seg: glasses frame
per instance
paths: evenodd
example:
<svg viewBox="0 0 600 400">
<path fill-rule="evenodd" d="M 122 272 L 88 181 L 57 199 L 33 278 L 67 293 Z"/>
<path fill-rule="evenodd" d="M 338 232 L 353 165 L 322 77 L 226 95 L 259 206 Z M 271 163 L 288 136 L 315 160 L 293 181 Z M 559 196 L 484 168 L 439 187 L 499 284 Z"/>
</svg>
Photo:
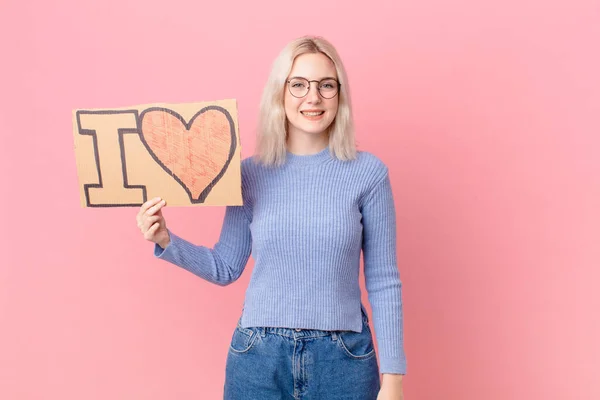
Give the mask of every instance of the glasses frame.
<svg viewBox="0 0 600 400">
<path fill-rule="evenodd" d="M 309 80 L 305 78 L 301 77 L 294 77 L 286 80 L 288 90 L 293 97 L 298 98 L 303 98 L 307 96 L 310 91 L 312 82 L 317 82 L 317 91 L 319 94 L 319 96 L 325 99 L 331 99 L 336 97 L 339 93 L 342 85 L 337 79 L 333 78 L 325 78 L 319 81 L 315 80 Z M 303 96 L 297 96 L 293 94 L 291 89 L 290 84 L 293 79 L 301 79 L 308 82 L 308 89 Z M 321 92 L 320 83 L 324 81 L 328 81 L 331 80 L 335 81 L 338 85 L 337 91 L 333 96 L 329 97 L 325 97 Z"/>
</svg>

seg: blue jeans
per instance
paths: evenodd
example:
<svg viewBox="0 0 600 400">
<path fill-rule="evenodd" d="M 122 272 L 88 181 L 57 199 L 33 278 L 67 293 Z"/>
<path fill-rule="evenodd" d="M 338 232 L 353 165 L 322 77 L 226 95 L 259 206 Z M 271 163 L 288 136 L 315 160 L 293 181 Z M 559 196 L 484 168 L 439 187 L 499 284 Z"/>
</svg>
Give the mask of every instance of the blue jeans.
<svg viewBox="0 0 600 400">
<path fill-rule="evenodd" d="M 242 328 L 239 323 L 233 334 L 227 359 L 224 392 L 224 400 L 277 400 L 288 399 L 317 400 L 375 400 L 380 387 L 379 372 L 372 336 L 366 316 L 363 312 L 363 325 L 361 333 L 346 331 L 326 331 L 263 327 L 253 328 Z"/>
</svg>

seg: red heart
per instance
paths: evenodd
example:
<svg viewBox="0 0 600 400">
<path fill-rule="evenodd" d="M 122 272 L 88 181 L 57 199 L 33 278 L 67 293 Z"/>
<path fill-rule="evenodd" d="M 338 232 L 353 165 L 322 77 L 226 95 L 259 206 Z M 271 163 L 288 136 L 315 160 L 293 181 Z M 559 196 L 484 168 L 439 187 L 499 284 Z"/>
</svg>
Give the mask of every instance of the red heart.
<svg viewBox="0 0 600 400">
<path fill-rule="evenodd" d="M 156 162 L 179 182 L 187 192 L 192 203 L 202 203 L 215 185 L 225 173 L 233 157 L 237 145 L 234 122 L 231 116 L 227 110 L 218 106 L 209 106 L 202 109 L 187 122 L 175 111 L 165 108 L 155 107 L 144 110 L 139 116 L 138 125 L 141 131 L 140 138 Z"/>
</svg>

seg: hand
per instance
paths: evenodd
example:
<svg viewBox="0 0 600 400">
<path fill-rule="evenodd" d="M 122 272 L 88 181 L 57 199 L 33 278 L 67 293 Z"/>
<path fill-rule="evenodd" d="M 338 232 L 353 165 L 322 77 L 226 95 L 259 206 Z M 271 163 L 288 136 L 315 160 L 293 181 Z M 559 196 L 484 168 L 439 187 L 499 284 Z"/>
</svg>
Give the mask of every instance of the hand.
<svg viewBox="0 0 600 400">
<path fill-rule="evenodd" d="M 378 395 L 377 400 L 404 400 L 403 392 L 402 375 L 390 374 L 383 374 L 382 384 Z"/>
<path fill-rule="evenodd" d="M 388 387 L 382 386 L 378 394 L 377 400 L 403 400 L 404 398 L 402 389 L 397 389 L 392 387 Z"/>
<path fill-rule="evenodd" d="M 163 249 L 170 243 L 170 239 L 165 220 L 162 214 L 161 208 L 167 203 L 165 201 L 158 197 L 146 202 L 141 206 L 136 218 L 138 227 L 146 240 L 156 243 Z"/>
</svg>

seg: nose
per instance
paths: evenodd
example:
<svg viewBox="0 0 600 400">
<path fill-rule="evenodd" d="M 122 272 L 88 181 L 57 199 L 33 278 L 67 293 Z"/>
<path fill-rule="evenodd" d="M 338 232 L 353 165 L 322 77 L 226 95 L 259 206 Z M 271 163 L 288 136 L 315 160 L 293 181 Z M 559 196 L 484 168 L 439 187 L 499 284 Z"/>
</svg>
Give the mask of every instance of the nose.
<svg viewBox="0 0 600 400">
<path fill-rule="evenodd" d="M 320 95 L 318 91 L 318 83 L 311 82 L 310 84 L 309 82 L 309 90 L 306 96 L 306 101 L 312 104 L 320 103 L 321 99 Z"/>
</svg>

